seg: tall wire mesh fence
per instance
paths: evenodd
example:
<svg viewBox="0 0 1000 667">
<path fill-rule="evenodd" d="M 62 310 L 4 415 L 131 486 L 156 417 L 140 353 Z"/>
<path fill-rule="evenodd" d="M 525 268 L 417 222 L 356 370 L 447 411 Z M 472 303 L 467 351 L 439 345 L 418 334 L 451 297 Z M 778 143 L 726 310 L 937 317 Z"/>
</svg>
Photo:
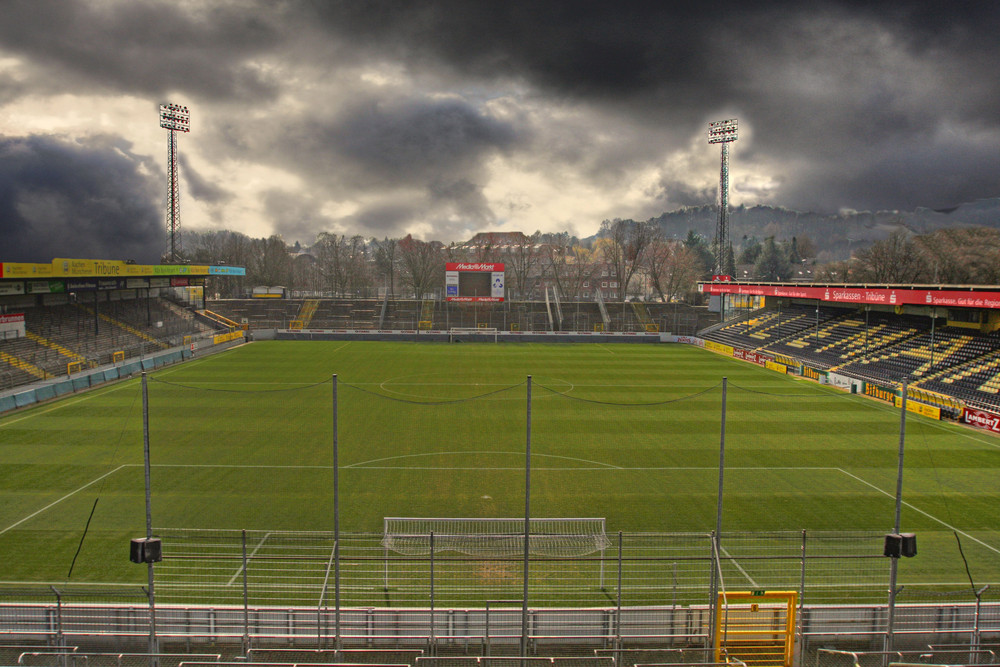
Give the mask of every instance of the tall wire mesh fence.
<svg viewBox="0 0 1000 667">
<path fill-rule="evenodd" d="M 966 638 L 1000 630 L 1000 606 L 987 584 L 996 573 L 995 526 L 965 531 L 953 493 L 968 471 L 940 468 L 934 429 L 917 421 L 906 436 L 918 445 L 902 479 L 922 502 L 903 505 L 904 524 L 918 527 L 924 559 L 901 567 L 895 627 L 887 622 L 889 562 L 882 554 L 884 534 L 892 530 L 899 430 L 893 419 L 848 420 L 837 408 L 853 398 L 804 385 L 781 394 L 747 384 L 674 385 L 629 387 L 626 400 L 619 385 L 576 385 L 553 376 L 519 381 L 498 369 L 496 383 L 462 383 L 429 374 L 374 383 L 300 383 L 278 378 L 269 384 L 228 386 L 209 377 L 149 384 L 150 489 L 154 534 L 163 540 L 164 561 L 155 564 L 156 604 L 213 611 L 181 618 L 175 609 L 162 612 L 159 632 L 251 637 L 303 636 L 325 646 L 331 638 L 441 640 L 486 646 L 520 637 L 597 637 L 606 647 L 645 638 L 661 642 L 710 643 L 716 591 L 784 590 L 797 592 L 801 609 L 809 611 L 798 630 L 802 640 L 851 634 L 868 639 L 944 628 Z M 517 552 L 519 547 L 463 553 L 442 540 L 435 549 L 431 522 L 418 552 L 392 548 L 380 528 L 388 518 L 602 517 L 607 528 L 602 548 L 575 554 Z M 825 417 L 805 439 L 787 423 L 819 412 Z M 55 628 L 50 614 L 37 622 L 39 630 Z M 135 635 L 151 619 L 136 612 Z M 806 513 L 815 531 L 793 525 Z M 788 409 L 788 400 L 811 407 L 800 412 Z M 73 608 L 57 596 L 60 617 Z"/>
</svg>

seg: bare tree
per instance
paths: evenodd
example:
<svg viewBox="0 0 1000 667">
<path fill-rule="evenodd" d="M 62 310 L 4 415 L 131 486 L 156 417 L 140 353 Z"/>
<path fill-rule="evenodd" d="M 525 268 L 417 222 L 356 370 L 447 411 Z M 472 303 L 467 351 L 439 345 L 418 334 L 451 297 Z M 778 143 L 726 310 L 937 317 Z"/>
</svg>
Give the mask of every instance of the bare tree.
<svg viewBox="0 0 1000 667">
<path fill-rule="evenodd" d="M 247 265 L 247 274 L 251 284 L 257 285 L 280 286 L 288 286 L 291 282 L 291 258 L 286 245 L 282 238 L 276 234 L 266 239 L 255 239 L 252 244 L 252 254 Z"/>
<path fill-rule="evenodd" d="M 922 256 L 926 258 L 926 270 L 925 279 L 935 283 L 954 284 L 997 284 L 1000 279 L 1000 231 L 992 228 L 979 227 L 939 229 L 930 234 L 919 236 L 914 239 Z"/>
<path fill-rule="evenodd" d="M 231 266 L 249 267 L 254 253 L 254 240 L 242 233 L 223 230 L 207 232 L 187 232 L 185 238 L 187 250 L 190 254 L 192 261 L 209 264 L 225 264 Z M 222 298 L 235 298 L 243 295 L 248 284 L 252 284 L 249 277 L 233 276 L 212 276 L 210 286 L 211 292 L 218 292 Z"/>
<path fill-rule="evenodd" d="M 400 240 L 398 244 L 402 266 L 404 270 L 403 279 L 411 286 L 415 298 L 421 298 L 436 286 L 443 285 L 444 281 L 444 257 L 442 244 L 435 242 L 426 242 L 415 239 L 410 235 Z"/>
<path fill-rule="evenodd" d="M 605 242 L 600 245 L 603 259 L 617 283 L 617 293 L 619 298 L 623 298 L 634 275 L 641 265 L 644 254 L 653 237 L 653 226 L 649 223 L 617 219 L 602 222 L 599 234 Z"/>
<path fill-rule="evenodd" d="M 511 241 L 502 246 L 499 258 L 505 265 L 505 271 L 507 275 L 507 289 L 522 300 L 525 296 L 528 281 L 539 261 L 540 254 L 538 248 L 540 233 L 536 231 L 531 237 L 519 233 L 507 240 Z"/>
<path fill-rule="evenodd" d="M 865 282 L 890 283 L 911 283 L 918 282 L 925 276 L 926 260 L 919 248 L 906 230 L 901 229 L 894 232 L 886 239 L 876 242 L 871 246 L 856 253 L 858 278 Z"/>
<path fill-rule="evenodd" d="M 682 242 L 674 240 L 665 240 L 657 233 L 647 250 L 644 265 L 652 287 L 663 301 L 668 302 L 689 292 L 704 269 L 696 252 L 686 246 Z"/>
<path fill-rule="evenodd" d="M 846 283 L 852 281 L 852 270 L 853 272 L 852 260 L 841 260 L 828 263 L 821 266 L 816 270 L 815 279 L 821 282 L 837 282 Z"/>
<path fill-rule="evenodd" d="M 398 240 L 385 237 L 381 242 L 373 239 L 375 268 L 379 277 L 383 279 L 390 297 L 395 296 L 396 290 L 396 280 L 399 270 L 399 263 Z"/>
<path fill-rule="evenodd" d="M 313 248 L 317 264 L 317 269 L 322 277 L 322 281 L 325 288 L 336 296 L 341 296 L 347 293 L 348 277 L 346 241 L 344 237 L 322 231 L 318 236 Z"/>
</svg>

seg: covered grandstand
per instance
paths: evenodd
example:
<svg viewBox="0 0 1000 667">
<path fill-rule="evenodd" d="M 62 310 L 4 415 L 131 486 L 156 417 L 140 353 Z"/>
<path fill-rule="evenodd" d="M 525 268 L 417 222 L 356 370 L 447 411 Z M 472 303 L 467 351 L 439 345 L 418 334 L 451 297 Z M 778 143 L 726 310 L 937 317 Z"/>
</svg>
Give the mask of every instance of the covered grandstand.
<svg viewBox="0 0 1000 667">
<path fill-rule="evenodd" d="M 184 346 L 190 351 L 196 338 L 217 334 L 229 328 L 198 313 L 204 306 L 204 287 L 209 276 L 243 274 L 241 267 L 180 265 L 145 265 L 109 260 L 56 259 L 47 264 L 0 262 L 0 391 L 9 391 L 20 386 L 83 374 L 102 367 L 120 365 L 131 359 L 141 359 Z"/>
<path fill-rule="evenodd" d="M 988 286 L 750 283 L 720 281 L 700 284 L 702 292 L 720 298 L 725 320 L 700 332 L 703 339 L 783 364 L 790 372 L 824 380 L 849 378 L 898 392 L 905 383 L 910 398 L 941 408 L 943 416 L 960 418 L 966 409 L 1000 411 L 1000 287 Z"/>
</svg>

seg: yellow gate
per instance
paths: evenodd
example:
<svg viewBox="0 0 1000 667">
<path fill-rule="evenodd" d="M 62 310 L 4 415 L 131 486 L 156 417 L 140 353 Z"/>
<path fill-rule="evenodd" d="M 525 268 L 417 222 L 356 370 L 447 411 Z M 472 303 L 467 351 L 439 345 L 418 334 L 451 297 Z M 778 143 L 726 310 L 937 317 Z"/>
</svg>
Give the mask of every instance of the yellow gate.
<svg viewBox="0 0 1000 667">
<path fill-rule="evenodd" d="M 725 662 L 735 658 L 743 662 L 749 667 L 791 667 L 793 658 L 797 593 L 785 591 L 776 592 L 751 591 L 720 593 L 718 599 L 715 642 L 715 662 Z"/>
</svg>

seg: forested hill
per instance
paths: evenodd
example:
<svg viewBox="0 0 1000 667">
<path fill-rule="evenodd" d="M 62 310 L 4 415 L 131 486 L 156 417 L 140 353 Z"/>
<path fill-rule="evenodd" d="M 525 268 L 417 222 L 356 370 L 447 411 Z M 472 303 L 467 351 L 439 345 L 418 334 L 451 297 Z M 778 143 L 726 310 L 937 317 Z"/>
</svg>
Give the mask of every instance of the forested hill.
<svg viewBox="0 0 1000 667">
<path fill-rule="evenodd" d="M 734 207 L 730 209 L 730 239 L 738 247 L 744 235 L 761 239 L 773 236 L 778 240 L 786 240 L 795 237 L 810 237 L 820 250 L 830 254 L 826 261 L 847 258 L 849 249 L 855 250 L 887 237 L 902 226 L 916 234 L 926 234 L 942 228 L 980 226 L 1000 228 L 1000 198 L 992 198 L 961 205 L 953 209 L 938 211 L 922 208 L 911 211 L 847 212 L 835 215 L 802 212 L 768 206 Z M 717 206 L 701 206 L 668 212 L 650 220 L 660 226 L 668 238 L 684 239 L 690 229 L 710 240 L 714 237 L 718 217 Z"/>
</svg>

